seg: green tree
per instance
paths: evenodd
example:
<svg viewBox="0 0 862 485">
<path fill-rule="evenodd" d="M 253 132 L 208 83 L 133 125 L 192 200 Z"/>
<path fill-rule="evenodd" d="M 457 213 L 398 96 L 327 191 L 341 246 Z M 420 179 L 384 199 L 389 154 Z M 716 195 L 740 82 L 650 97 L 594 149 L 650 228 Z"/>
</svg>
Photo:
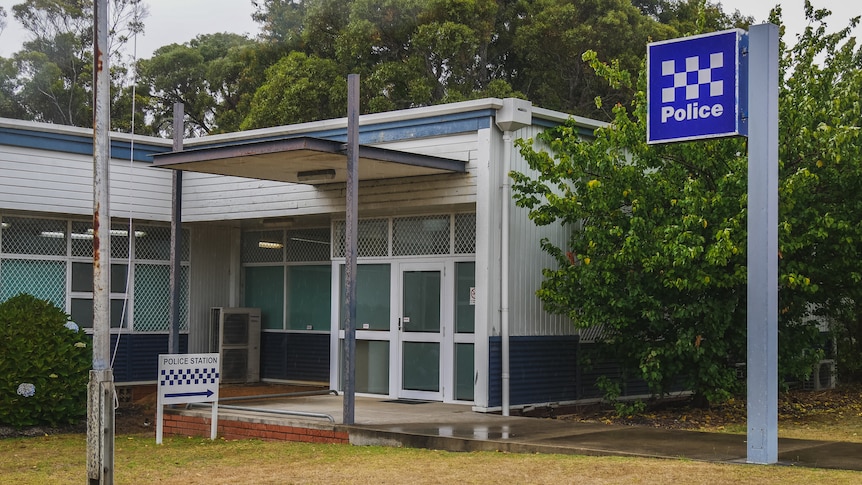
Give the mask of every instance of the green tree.
<svg viewBox="0 0 862 485">
<path fill-rule="evenodd" d="M 245 59 L 255 42 L 242 35 L 226 33 L 200 35 L 185 44 L 171 44 L 157 49 L 152 58 L 139 61 L 138 68 L 141 84 L 150 88 L 150 108 L 157 130 L 163 133 L 169 133 L 173 103 L 182 102 L 188 119 L 187 135 L 199 135 L 237 130 L 242 119 L 241 113 L 237 113 L 242 98 L 241 79 L 247 67 Z"/>
<path fill-rule="evenodd" d="M 541 0 L 529 3 L 514 33 L 511 70 L 517 66 L 517 74 L 513 80 L 513 87 L 522 92 L 537 105 L 606 120 L 607 115 L 595 109 L 594 98 L 601 95 L 609 106 L 618 101 L 626 102 L 631 99 L 631 92 L 608 90 L 608 85 L 598 78 L 580 58 L 581 54 L 590 49 L 598 52 L 610 59 L 617 59 L 625 70 L 636 71 L 645 54 L 645 45 L 650 40 L 660 40 L 674 37 L 677 31 L 644 15 L 627 0 Z"/>
<path fill-rule="evenodd" d="M 851 27 L 858 25 L 859 17 L 852 19 L 849 27 L 830 34 L 824 20 L 830 14 L 826 9 L 816 10 L 806 1 L 805 14 L 811 23 L 799 40 L 783 57 L 781 66 L 784 73 L 781 89 L 780 150 L 780 168 L 782 173 L 779 235 L 781 243 L 782 287 L 792 290 L 781 293 L 780 312 L 797 322 L 814 318 L 829 324 L 838 345 L 838 375 L 845 381 L 862 382 L 862 239 L 862 227 L 859 223 L 859 215 L 862 211 L 862 129 L 862 53 L 853 39 L 848 40 Z"/>
<path fill-rule="evenodd" d="M 78 126 L 92 126 L 92 95 L 93 3 L 80 0 L 27 0 L 12 7 L 13 16 L 28 31 L 30 38 L 13 57 L 15 66 L 13 79 L 11 68 L 7 66 L 2 70 L 6 86 L 0 86 L 0 97 L 8 98 L 0 103 L 0 116 L 20 117 L 47 122 Z M 140 0 L 112 0 L 109 27 L 111 38 L 110 50 L 113 80 L 123 79 L 125 72 L 120 50 L 131 35 L 143 31 L 142 20 L 147 14 Z"/>
<path fill-rule="evenodd" d="M 538 224 L 562 223 L 572 228 L 571 238 L 563 248 L 543 240 L 543 248 L 555 257 L 559 266 L 543 270 L 545 279 L 538 294 L 548 310 L 568 315 L 578 328 L 602 327 L 604 336 L 600 347 L 621 363 L 628 376 L 643 378 L 655 394 L 662 394 L 680 381 L 705 403 L 719 402 L 739 389 L 735 364 L 745 361 L 746 235 L 747 164 L 745 140 L 731 139 L 649 146 L 645 142 L 645 81 L 642 69 L 631 111 L 617 103 L 612 124 L 596 131 L 594 140 L 583 140 L 572 123 L 538 137 L 551 152 L 534 150 L 533 140 L 521 141 L 522 152 L 535 174 L 512 173 L 517 204 L 530 210 L 530 217 Z M 805 13 L 821 26 L 807 31 L 791 51 L 782 48 L 780 110 L 780 196 L 779 329 L 780 377 L 791 381 L 805 378 L 822 354 L 815 312 L 837 319 L 859 301 L 858 282 L 862 273 L 858 256 L 862 239 L 858 222 L 862 168 L 859 107 L 862 103 L 860 54 L 853 41 L 842 43 L 849 31 L 827 35 L 822 20 L 827 13 L 809 8 Z M 590 54 L 584 57 L 616 84 L 628 79 L 613 66 L 602 65 Z M 815 61 L 824 55 L 821 67 Z M 850 320 L 858 327 L 858 316 Z"/>
<path fill-rule="evenodd" d="M 299 52 L 292 52 L 267 70 L 265 83 L 256 91 L 251 102 L 249 113 L 240 126 L 242 130 L 303 122 L 342 116 L 346 109 L 347 89 L 345 79 L 346 75 L 335 61 L 306 55 Z"/>
</svg>

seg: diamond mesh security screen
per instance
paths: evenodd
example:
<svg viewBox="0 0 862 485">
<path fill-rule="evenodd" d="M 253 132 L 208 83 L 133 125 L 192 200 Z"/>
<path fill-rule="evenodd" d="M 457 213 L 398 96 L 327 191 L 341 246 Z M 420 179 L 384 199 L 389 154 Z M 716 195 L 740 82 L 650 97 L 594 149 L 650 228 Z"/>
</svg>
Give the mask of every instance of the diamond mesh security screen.
<svg viewBox="0 0 862 485">
<path fill-rule="evenodd" d="M 134 330 L 143 332 L 152 331 L 168 331 L 170 321 L 170 266 L 162 264 L 137 264 L 135 268 L 134 284 L 135 288 L 134 313 Z M 188 292 L 188 267 L 182 266 L 180 274 L 180 330 L 187 329 L 188 300 L 185 296 Z"/>
<path fill-rule="evenodd" d="M 317 229 L 287 230 L 286 251 L 287 262 L 303 262 L 326 261 L 330 260 L 331 247 L 330 240 L 330 232 L 329 228 L 315 228 Z"/>
<path fill-rule="evenodd" d="M 92 322 L 92 264 L 94 235 L 91 222 L 3 216 L 0 223 L 0 302 L 23 291 L 48 300 L 73 315 L 85 315 L 81 323 Z M 135 305 L 133 318 L 136 331 L 165 331 L 168 327 L 170 284 L 170 226 L 136 226 L 131 232 L 128 224 L 112 224 L 111 233 L 111 315 L 112 327 L 117 328 L 121 319 L 125 296 L 134 297 Z M 182 329 L 187 329 L 189 268 L 183 265 L 180 276 L 180 300 Z M 184 231 L 182 259 L 189 260 L 188 231 Z M 126 275 L 134 271 L 134 286 L 126 289 Z M 135 237 L 133 247 L 129 247 L 130 233 Z M 130 248 L 134 254 L 129 266 Z M 66 276 L 71 267 L 71 277 Z M 146 264 L 136 260 L 146 260 Z"/>
<path fill-rule="evenodd" d="M 135 226 L 135 253 L 136 259 L 143 260 L 170 260 L 171 254 L 171 228 L 162 226 Z"/>
<path fill-rule="evenodd" d="M 403 218 L 397 218 L 393 220 L 393 252 L 395 256 L 418 255 L 427 255 L 450 254 L 450 216 L 427 216 Z"/>
<path fill-rule="evenodd" d="M 49 301 L 61 309 L 66 307 L 66 263 L 62 261 L 49 261 L 14 259 L 1 259 L 0 264 L 0 303 L 20 293 L 28 293 L 38 298 Z"/>
<path fill-rule="evenodd" d="M 455 214 L 454 241 L 454 252 L 457 254 L 471 254 L 475 253 L 476 243 L 476 214 Z"/>
<path fill-rule="evenodd" d="M 92 226 L 91 222 L 74 221 L 70 224 L 72 225 L 71 235 L 72 233 L 71 248 L 72 256 L 77 257 L 83 257 L 92 258 L 93 254 L 93 247 Z"/>
<path fill-rule="evenodd" d="M 358 257 L 407 256 L 458 254 L 474 254 L 476 246 L 476 214 L 456 214 L 452 225 L 452 215 L 437 215 L 406 217 L 387 219 L 360 220 L 358 226 Z M 333 225 L 333 257 L 340 258 L 345 256 L 345 221 L 336 221 Z M 390 237 L 389 226 L 390 220 L 392 225 L 391 236 L 391 254 L 389 249 Z"/>
<path fill-rule="evenodd" d="M 360 220 L 358 223 L 358 232 L 357 236 L 358 242 L 357 252 L 359 257 L 384 257 L 389 255 L 388 243 L 389 239 L 388 229 L 389 223 L 389 219 L 373 219 L 371 220 Z M 345 252 L 346 226 L 345 221 L 336 221 L 334 229 L 334 241 L 336 245 L 334 253 L 334 257 L 345 257 Z"/>
<path fill-rule="evenodd" d="M 268 231 L 251 231 L 243 232 L 242 237 L 241 259 L 243 263 L 278 262 L 284 261 L 284 230 L 270 230 Z"/>
<path fill-rule="evenodd" d="M 46 219 L 28 219 L 12 217 L 4 217 L 2 220 L 3 224 L 2 235 L 2 248 L 1 253 L 8 254 L 47 255 L 62 256 L 66 255 L 66 234 L 67 226 L 66 221 Z"/>
</svg>

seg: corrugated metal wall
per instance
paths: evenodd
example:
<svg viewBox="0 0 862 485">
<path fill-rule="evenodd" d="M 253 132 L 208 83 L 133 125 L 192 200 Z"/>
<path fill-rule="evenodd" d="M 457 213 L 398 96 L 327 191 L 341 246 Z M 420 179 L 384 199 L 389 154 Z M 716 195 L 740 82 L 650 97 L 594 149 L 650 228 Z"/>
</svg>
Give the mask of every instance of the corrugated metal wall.
<svg viewBox="0 0 862 485">
<path fill-rule="evenodd" d="M 510 342 L 510 404 L 517 405 L 563 402 L 579 399 L 578 378 L 578 336 L 550 336 L 548 337 L 511 337 Z M 497 337 L 490 337 L 489 379 L 489 407 L 497 407 L 501 405 L 502 387 L 501 364 L 501 339 Z"/>
<path fill-rule="evenodd" d="M 124 333 L 111 335 L 111 344 L 114 379 L 116 383 L 153 382 L 157 380 L 158 366 L 158 354 L 168 353 L 168 334 L 152 334 Z M 180 335 L 180 354 L 188 351 L 188 335 L 184 333 Z M 116 344 L 119 337 L 119 345 Z"/>
<path fill-rule="evenodd" d="M 270 379 L 329 383 L 329 376 L 330 368 L 329 355 L 330 335 L 326 333 L 299 333 L 266 331 L 262 333 L 261 342 L 261 378 Z"/>
<path fill-rule="evenodd" d="M 546 226 L 536 226 L 529 218 L 527 209 L 516 207 L 514 200 L 510 200 L 511 207 L 510 222 L 510 335 L 517 336 L 552 335 L 573 335 L 578 333 L 567 317 L 549 314 L 543 310 L 542 303 L 534 293 L 540 288 L 543 278 L 541 269 L 556 266 L 557 262 L 540 248 L 540 240 L 546 237 L 564 247 L 568 239 L 568 229 L 557 223 Z M 516 148 L 513 152 L 512 170 L 527 174 L 532 172 Z M 515 132 L 514 139 L 535 137 L 542 131 L 540 127 L 530 126 Z"/>
<path fill-rule="evenodd" d="M 190 353 L 209 352 L 209 328 L 210 308 L 215 307 L 231 306 L 231 278 L 239 276 L 231 274 L 231 269 L 232 232 L 236 230 L 229 226 L 200 224 L 193 226 L 191 233 L 191 242 L 189 290 L 189 327 L 191 338 L 189 345 Z"/>
</svg>

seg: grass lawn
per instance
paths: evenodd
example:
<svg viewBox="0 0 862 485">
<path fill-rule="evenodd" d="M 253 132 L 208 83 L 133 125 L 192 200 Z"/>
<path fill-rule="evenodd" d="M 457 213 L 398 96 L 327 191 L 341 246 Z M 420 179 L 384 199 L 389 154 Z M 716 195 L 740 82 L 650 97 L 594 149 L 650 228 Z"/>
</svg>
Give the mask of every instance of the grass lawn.
<svg viewBox="0 0 862 485">
<path fill-rule="evenodd" d="M 307 444 L 279 442 L 209 440 L 200 438 L 166 438 L 163 446 L 158 446 L 151 435 L 137 434 L 116 436 L 115 481 L 119 484 L 164 483 L 168 484 L 277 483 L 506 483 L 510 484 L 533 483 L 645 484 L 649 483 L 722 484 L 756 483 L 761 484 L 805 483 L 854 484 L 862 482 L 862 473 L 857 472 L 770 466 L 714 464 L 690 461 L 608 457 L 592 457 L 538 454 L 529 455 L 486 452 L 458 453 L 413 449 Z M 14 484 L 74 484 L 86 482 L 86 437 L 80 433 L 30 438 L 0 439 L 0 482 Z"/>
</svg>

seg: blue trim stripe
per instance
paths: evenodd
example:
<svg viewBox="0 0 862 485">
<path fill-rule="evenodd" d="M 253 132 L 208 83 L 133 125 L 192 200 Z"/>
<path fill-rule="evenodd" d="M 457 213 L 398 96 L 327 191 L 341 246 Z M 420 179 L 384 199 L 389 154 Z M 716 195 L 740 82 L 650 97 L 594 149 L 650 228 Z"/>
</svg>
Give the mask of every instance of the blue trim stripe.
<svg viewBox="0 0 862 485">
<path fill-rule="evenodd" d="M 359 126 L 359 144 L 373 144 L 473 132 L 490 127 L 492 118 L 496 111 L 489 109 L 424 118 L 365 125 Z M 340 128 L 305 132 L 295 135 L 343 142 L 346 142 L 347 137 L 346 128 Z M 197 145 L 193 148 L 213 148 L 236 145 L 245 143 L 284 139 L 285 135 L 274 135 L 260 138 L 236 140 L 227 142 Z"/>
<path fill-rule="evenodd" d="M 30 130 L 0 127 L 0 145 L 13 146 L 93 156 L 93 142 L 91 136 L 71 135 Z M 134 161 L 152 163 L 152 154 L 171 151 L 171 147 L 152 145 L 140 142 L 134 142 Z M 132 150 L 130 141 L 111 140 L 111 158 L 128 161 Z"/>
</svg>

